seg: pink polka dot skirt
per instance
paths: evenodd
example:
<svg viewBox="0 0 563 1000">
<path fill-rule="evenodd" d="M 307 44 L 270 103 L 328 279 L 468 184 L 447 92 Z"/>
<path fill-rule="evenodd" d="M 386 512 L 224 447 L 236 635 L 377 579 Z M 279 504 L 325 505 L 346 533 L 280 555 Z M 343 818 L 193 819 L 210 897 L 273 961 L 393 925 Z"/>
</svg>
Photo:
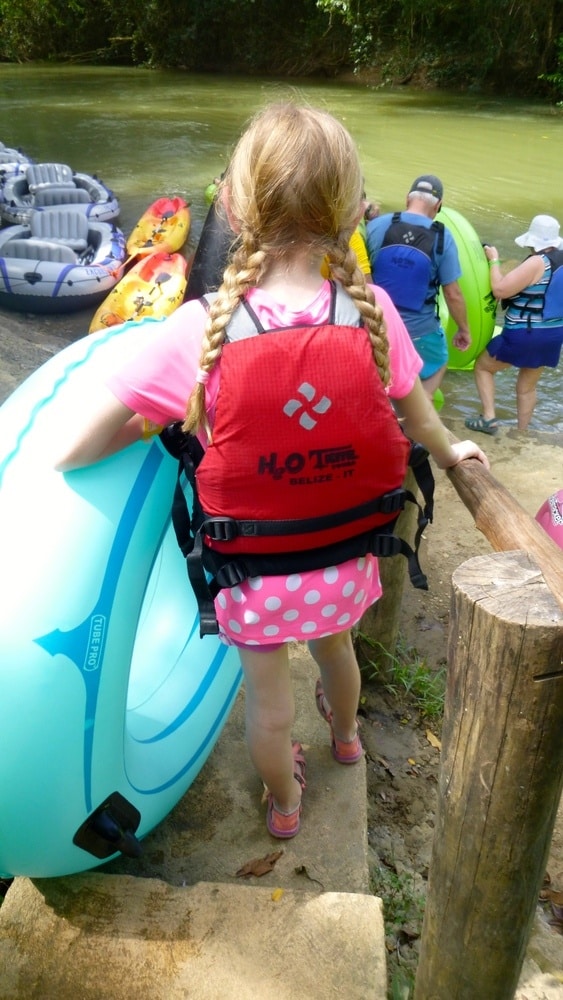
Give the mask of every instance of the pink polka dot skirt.
<svg viewBox="0 0 563 1000">
<path fill-rule="evenodd" d="M 367 608 L 382 595 L 377 558 L 369 555 L 336 566 L 293 574 L 289 576 L 268 576 L 251 578 L 238 586 L 220 591 L 215 601 L 216 610 L 222 641 L 228 644 L 260 645 L 305 640 L 330 635 L 349 628 L 357 623 Z"/>
</svg>

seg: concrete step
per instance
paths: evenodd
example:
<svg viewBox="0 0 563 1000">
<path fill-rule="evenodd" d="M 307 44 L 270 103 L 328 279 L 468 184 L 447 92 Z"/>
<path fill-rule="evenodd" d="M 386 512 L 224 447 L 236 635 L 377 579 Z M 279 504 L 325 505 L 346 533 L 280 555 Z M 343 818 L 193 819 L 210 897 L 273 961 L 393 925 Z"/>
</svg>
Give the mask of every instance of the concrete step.
<svg viewBox="0 0 563 1000">
<path fill-rule="evenodd" d="M 265 826 L 266 805 L 261 803 L 263 787 L 250 761 L 244 738 L 244 689 L 240 694 L 213 753 L 186 795 L 173 811 L 143 842 L 143 855 L 137 861 L 121 857 L 100 869 L 109 873 L 158 877 L 175 886 L 205 881 L 241 884 L 235 873 L 249 860 L 279 850 L 284 850 L 272 873 L 248 883 L 309 890 L 316 885 L 324 891 L 363 893 L 369 891 L 367 828 L 367 797 L 365 761 L 346 767 L 335 763 L 330 752 L 328 727 L 315 708 L 314 691 L 318 671 L 305 648 L 296 646 L 292 650 L 292 672 L 296 702 L 294 737 L 303 743 L 307 765 L 307 787 L 304 794 L 301 832 L 296 838 L 284 842 L 271 837 Z"/>
<path fill-rule="evenodd" d="M 291 651 L 296 703 L 295 737 L 303 743 L 308 764 L 301 833 L 289 842 L 274 840 L 266 830 L 262 788 L 250 762 L 244 739 L 244 691 L 239 697 L 215 749 L 191 788 L 169 816 L 143 842 L 143 856 L 135 860 L 121 857 L 89 873 L 59 879 L 14 881 L 0 912 L 0 1000 L 120 1000 L 135 994 L 145 1000 L 248 1000 L 322 1000 L 347 994 L 348 1000 L 383 1000 L 387 993 L 382 902 L 369 893 L 366 774 L 364 761 L 347 768 L 335 763 L 330 753 L 328 728 L 315 709 L 314 692 L 317 670 L 305 648 L 297 645 Z M 249 861 L 278 851 L 283 852 L 267 875 L 242 878 L 236 873 Z"/>
</svg>

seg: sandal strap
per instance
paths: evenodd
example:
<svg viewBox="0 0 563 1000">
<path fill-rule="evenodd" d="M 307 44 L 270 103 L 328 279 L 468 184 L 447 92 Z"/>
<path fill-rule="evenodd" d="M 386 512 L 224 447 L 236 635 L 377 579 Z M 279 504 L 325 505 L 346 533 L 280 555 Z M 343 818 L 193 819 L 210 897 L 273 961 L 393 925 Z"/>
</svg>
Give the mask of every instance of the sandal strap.
<svg viewBox="0 0 563 1000">
<path fill-rule="evenodd" d="M 303 790 L 306 788 L 306 782 L 305 778 L 306 768 L 306 761 L 302 751 L 302 747 L 301 744 L 296 742 L 292 744 L 293 757 L 295 769 L 294 772 L 294 777 L 298 782 Z"/>
<path fill-rule="evenodd" d="M 318 712 L 326 722 L 331 726 L 333 715 L 332 710 L 327 709 L 328 704 L 324 692 L 320 677 L 317 681 L 315 691 L 315 696 Z"/>
</svg>

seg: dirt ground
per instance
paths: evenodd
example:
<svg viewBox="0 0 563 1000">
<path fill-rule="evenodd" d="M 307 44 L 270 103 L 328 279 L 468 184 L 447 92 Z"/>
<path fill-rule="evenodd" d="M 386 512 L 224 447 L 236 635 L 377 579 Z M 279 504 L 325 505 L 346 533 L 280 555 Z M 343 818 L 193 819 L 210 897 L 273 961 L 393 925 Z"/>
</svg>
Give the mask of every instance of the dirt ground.
<svg viewBox="0 0 563 1000">
<path fill-rule="evenodd" d="M 392 925 L 387 937 L 389 972 L 400 982 L 408 982 L 416 965 L 422 909 L 431 854 L 440 754 L 440 718 L 425 719 L 401 692 L 393 693 L 368 683 L 364 688 L 362 732 L 368 758 L 369 830 L 374 888 L 384 900 L 388 924 Z M 444 473 L 436 472 L 436 506 L 434 522 L 426 531 L 420 560 L 429 580 L 429 592 L 423 592 L 406 585 L 401 611 L 401 642 L 414 649 L 432 670 L 439 672 L 446 669 L 451 577 L 454 570 L 471 557 L 492 552 L 490 544 L 476 528 L 472 518 Z M 488 454 L 493 474 L 532 517 L 546 498 L 563 486 L 563 443 L 557 435 L 523 434 L 506 427 L 494 438 L 479 434 L 479 443 Z M 563 856 L 561 831 L 555 830 L 549 874 L 563 884 Z M 544 1000 L 563 996 L 563 986 L 554 993 L 548 992 L 543 979 L 540 987 L 529 983 L 518 997 L 522 1000 Z M 458 438 L 468 436 L 460 421 L 443 421 Z M 546 904 L 546 924 L 552 914 Z M 550 927 L 552 933 L 562 929 Z"/>
</svg>

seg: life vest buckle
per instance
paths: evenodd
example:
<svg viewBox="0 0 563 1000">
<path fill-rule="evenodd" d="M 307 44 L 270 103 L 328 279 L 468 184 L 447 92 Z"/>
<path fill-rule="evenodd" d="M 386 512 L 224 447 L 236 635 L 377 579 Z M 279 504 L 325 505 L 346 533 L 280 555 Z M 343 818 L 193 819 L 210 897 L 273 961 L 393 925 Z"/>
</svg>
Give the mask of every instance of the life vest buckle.
<svg viewBox="0 0 563 1000">
<path fill-rule="evenodd" d="M 226 588 L 231 588 L 240 584 L 249 577 L 244 565 L 239 562 L 234 561 L 224 564 L 218 571 L 215 578 L 218 585 L 221 589 Z"/>
<path fill-rule="evenodd" d="M 399 554 L 402 550 L 402 540 L 396 536 L 389 534 L 379 534 L 375 536 L 374 544 L 371 549 L 374 555 L 384 557 L 393 556 Z"/>
<path fill-rule="evenodd" d="M 403 509 L 405 501 L 405 493 L 404 488 L 400 487 L 383 495 L 380 499 L 379 511 L 384 514 L 392 514 L 398 512 Z"/>
<path fill-rule="evenodd" d="M 201 529 L 206 536 L 211 540 L 225 542 L 232 541 L 239 535 L 239 531 L 237 523 L 233 518 L 218 516 L 216 517 L 206 517 L 201 525 Z"/>
</svg>

